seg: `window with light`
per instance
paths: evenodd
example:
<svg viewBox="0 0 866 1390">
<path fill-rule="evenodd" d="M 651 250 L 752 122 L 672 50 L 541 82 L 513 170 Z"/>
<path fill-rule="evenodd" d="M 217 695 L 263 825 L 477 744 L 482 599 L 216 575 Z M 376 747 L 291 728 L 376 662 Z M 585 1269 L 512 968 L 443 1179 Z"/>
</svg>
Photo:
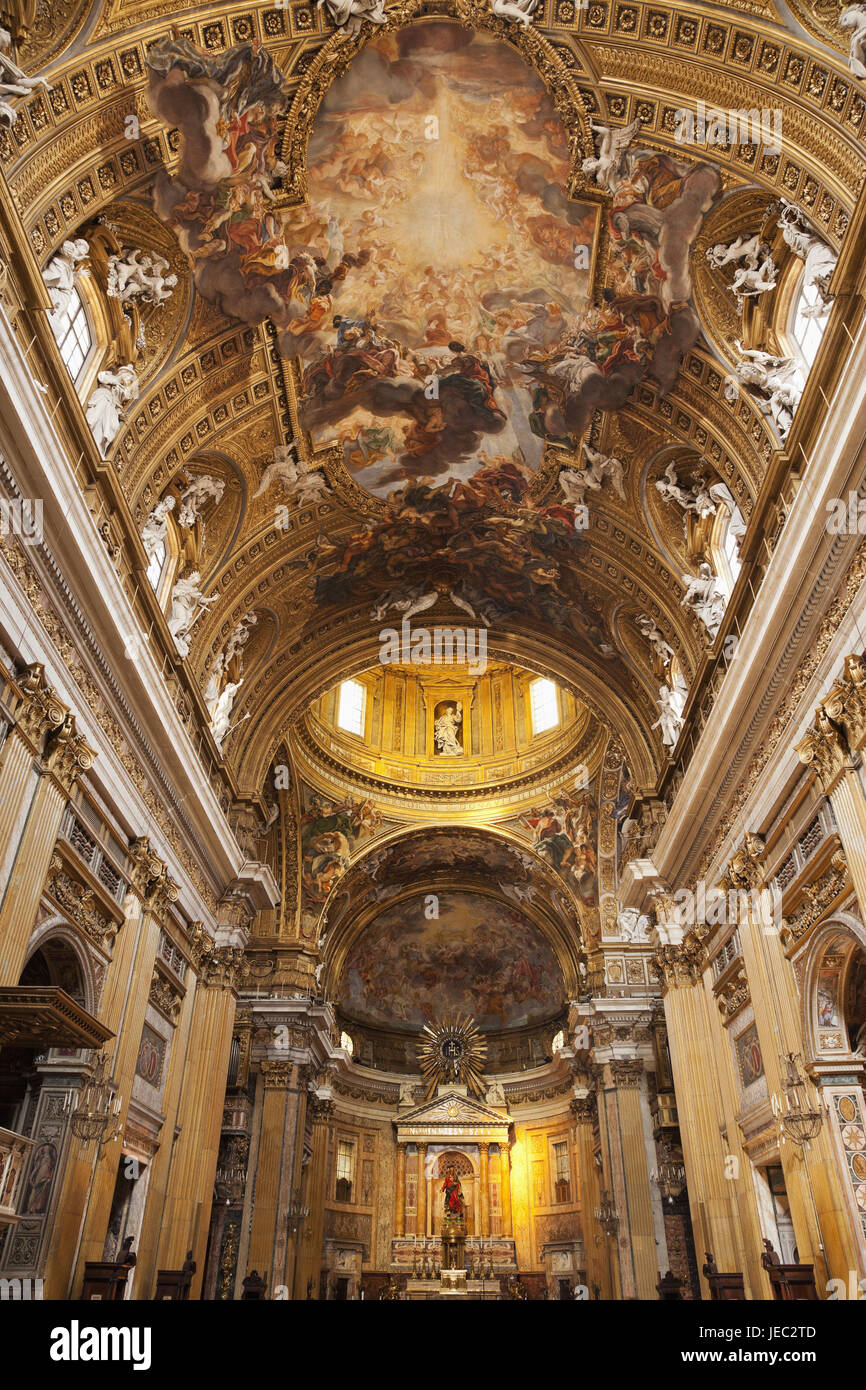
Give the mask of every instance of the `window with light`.
<svg viewBox="0 0 866 1390">
<path fill-rule="evenodd" d="M 802 276 L 795 298 L 790 330 L 790 335 L 795 345 L 801 366 L 808 372 L 814 361 L 824 333 L 828 316 L 813 316 L 809 311 L 822 303 L 818 290 L 813 286 L 806 286 Z"/>
<path fill-rule="evenodd" d="M 160 542 L 159 546 L 154 550 L 150 558 L 146 574 L 154 592 L 158 592 L 167 559 L 167 548 L 164 542 Z"/>
<path fill-rule="evenodd" d="M 365 687 L 359 682 L 351 680 L 342 683 L 340 687 L 337 721 L 338 727 L 348 732 L 358 735 L 363 735 L 366 694 Z"/>
<path fill-rule="evenodd" d="M 351 1201 L 353 1177 L 354 1151 L 354 1146 L 350 1141 L 338 1141 L 337 1152 L 336 1179 L 336 1199 L 344 1201 Z"/>
<path fill-rule="evenodd" d="M 533 681 L 530 687 L 530 701 L 532 728 L 534 736 L 543 733 L 557 726 L 560 720 L 557 686 L 552 681 L 543 678 Z"/>
<path fill-rule="evenodd" d="M 74 383 L 78 382 L 92 347 L 93 341 L 85 307 L 80 295 L 75 291 L 70 300 L 69 307 L 56 316 L 52 315 L 50 321 L 60 354 Z"/>
</svg>

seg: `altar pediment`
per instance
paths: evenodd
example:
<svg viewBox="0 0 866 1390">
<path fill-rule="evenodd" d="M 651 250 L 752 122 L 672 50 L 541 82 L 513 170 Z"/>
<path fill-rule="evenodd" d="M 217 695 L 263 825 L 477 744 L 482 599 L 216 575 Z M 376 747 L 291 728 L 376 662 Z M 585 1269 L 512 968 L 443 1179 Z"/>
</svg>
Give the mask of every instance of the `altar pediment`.
<svg viewBox="0 0 866 1390">
<path fill-rule="evenodd" d="M 457 1137 L 467 1140 L 479 1140 L 495 1143 L 508 1141 L 509 1120 L 507 1114 L 455 1089 L 442 1092 L 433 1099 L 401 1116 L 397 1123 L 398 1142 L 434 1142 Z"/>
</svg>

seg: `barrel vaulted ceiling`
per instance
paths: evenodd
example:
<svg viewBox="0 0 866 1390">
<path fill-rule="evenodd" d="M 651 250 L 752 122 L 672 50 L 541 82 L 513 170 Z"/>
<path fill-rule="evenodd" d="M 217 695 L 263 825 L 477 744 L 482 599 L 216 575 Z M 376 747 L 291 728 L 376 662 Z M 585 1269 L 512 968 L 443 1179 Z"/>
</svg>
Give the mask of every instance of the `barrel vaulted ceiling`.
<svg viewBox="0 0 866 1390">
<path fill-rule="evenodd" d="M 414 0 L 387 8 L 387 25 L 342 35 L 316 5 L 130 3 L 36 5 L 18 36 L 18 61 L 49 78 L 0 134 L 0 165 L 39 268 L 81 227 L 164 254 L 179 281 L 170 301 L 143 312 L 144 344 L 135 360 L 141 388 L 104 463 L 122 497 L 110 534 L 128 569 L 145 568 L 137 535 L 158 500 L 205 474 L 225 484 L 219 507 L 203 508 L 196 560 L 204 593 L 218 597 L 196 623 L 185 663 L 156 616 L 155 633 L 176 665 L 190 716 L 202 715 L 211 670 L 239 621 L 253 614 L 230 733 L 217 753 L 235 793 L 256 797 L 280 747 L 326 689 L 377 662 L 379 627 L 372 611 L 395 591 L 440 591 L 425 620 L 461 622 L 461 603 L 486 616 L 491 658 L 552 676 L 616 737 L 640 793 L 658 792 L 671 770 L 657 724 L 659 669 L 634 619 L 648 613 L 673 652 L 689 693 L 685 716 L 696 728 L 760 575 L 790 467 L 763 395 L 733 381 L 738 344 L 780 353 L 781 312 L 797 271 L 775 222 L 782 197 L 796 202 L 833 251 L 842 249 L 863 178 L 866 86 L 851 75 L 836 7 L 804 0 L 680 5 L 618 0 L 545 0 L 529 30 L 494 17 L 478 0 Z M 715 639 L 684 602 L 684 574 L 697 574 L 702 542 L 653 485 L 671 464 L 686 484 L 702 472 L 727 487 L 745 522 L 741 575 Z M 781 112 L 781 144 L 684 145 L 677 140 L 678 112 L 700 103 Z M 776 295 L 738 305 L 730 290 L 733 268 L 711 269 L 707 248 L 763 231 L 780 274 Z M 584 465 L 583 443 L 624 467 L 588 495 L 588 526 L 581 530 L 559 474 Z M 276 449 L 294 439 L 323 485 L 307 504 L 264 479 Z M 616 180 L 607 188 L 581 166 L 599 152 L 593 122 L 620 132 L 637 123 Z M 380 337 L 353 352 L 352 325 L 368 321 Z M 245 233 L 241 214 L 254 184 L 259 231 Z M 476 362 L 498 362 L 498 389 L 486 392 Z M 438 398 L 425 395 L 428 367 L 442 385 Z"/>
</svg>

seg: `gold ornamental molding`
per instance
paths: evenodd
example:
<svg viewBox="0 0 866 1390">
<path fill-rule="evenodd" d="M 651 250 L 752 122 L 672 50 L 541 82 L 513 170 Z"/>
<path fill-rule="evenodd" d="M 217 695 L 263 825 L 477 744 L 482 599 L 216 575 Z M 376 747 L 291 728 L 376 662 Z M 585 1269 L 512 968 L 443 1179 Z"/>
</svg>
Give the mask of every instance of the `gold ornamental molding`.
<svg viewBox="0 0 866 1390">
<path fill-rule="evenodd" d="M 92 767 L 97 752 L 89 746 L 84 738 L 77 733 L 75 716 L 67 712 L 62 723 L 48 732 L 42 757 L 43 765 L 53 776 L 67 797 L 71 795 L 77 781 L 81 775 Z"/>
<path fill-rule="evenodd" d="M 765 848 L 763 837 L 747 831 L 742 843 L 729 860 L 722 876 L 726 888 L 738 891 L 748 891 L 758 887 L 763 883 L 764 876 L 761 861 Z"/>
<path fill-rule="evenodd" d="M 38 755 L 43 735 L 62 726 L 69 711 L 45 677 L 44 664 L 34 663 L 24 667 L 16 679 L 11 682 L 11 697 L 10 704 L 16 727 L 24 738 L 34 755 Z"/>
<path fill-rule="evenodd" d="M 844 769 L 855 760 L 866 737 L 866 662 L 860 654 L 850 654 L 844 658 L 843 674 L 833 685 L 815 711 L 813 726 L 796 746 L 801 761 L 815 771 L 825 791 L 829 792 Z"/>
<path fill-rule="evenodd" d="M 687 933 L 682 942 L 676 945 L 666 945 L 656 949 L 651 956 L 651 961 L 660 982 L 663 995 L 670 990 L 693 986 L 700 980 L 707 963 L 707 952 L 703 942 L 704 931 L 691 930 Z"/>
<path fill-rule="evenodd" d="M 151 848 L 149 837 L 143 836 L 132 841 L 129 850 L 132 872 L 130 888 L 141 900 L 143 908 L 160 918 L 164 918 L 178 897 L 178 888 L 171 877 L 166 864 Z"/>
<path fill-rule="evenodd" d="M 823 874 L 809 886 L 797 908 L 782 921 L 781 936 L 784 947 L 788 950 L 799 944 L 809 931 L 835 908 L 838 902 L 851 887 L 851 880 L 846 857 L 841 848 L 836 850 Z"/>
</svg>

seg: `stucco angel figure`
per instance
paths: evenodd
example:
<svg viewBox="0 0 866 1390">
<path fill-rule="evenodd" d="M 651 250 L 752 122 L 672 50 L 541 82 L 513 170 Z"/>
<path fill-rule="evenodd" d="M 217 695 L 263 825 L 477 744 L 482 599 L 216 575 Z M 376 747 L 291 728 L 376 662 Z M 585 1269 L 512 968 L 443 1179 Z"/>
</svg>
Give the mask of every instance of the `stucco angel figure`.
<svg viewBox="0 0 866 1390">
<path fill-rule="evenodd" d="M 184 528 L 192 528 L 199 518 L 201 508 L 208 501 L 220 502 L 225 490 L 225 481 L 206 474 L 196 476 L 181 497 L 181 505 L 177 516 L 178 524 Z"/>
<path fill-rule="evenodd" d="M 243 677 L 235 682 L 227 682 L 219 696 L 213 714 L 211 722 L 211 731 L 218 748 L 222 749 L 223 742 L 230 728 L 231 711 L 238 691 L 243 683 Z"/>
<path fill-rule="evenodd" d="M 217 601 L 218 595 L 206 598 L 198 586 L 201 576 L 197 570 L 177 580 L 172 590 L 170 615 L 168 621 L 168 626 L 179 654 L 185 658 L 189 652 L 189 632 L 202 611 Z"/>
<path fill-rule="evenodd" d="M 310 506 L 323 500 L 329 496 L 331 491 L 327 485 L 323 476 L 318 470 L 311 470 L 300 477 L 296 486 L 295 496 L 298 507 Z"/>
<path fill-rule="evenodd" d="M 751 237 L 741 236 L 727 246 L 722 243 L 717 244 L 707 251 L 707 260 L 716 270 L 727 264 L 743 262 L 735 272 L 730 288 L 742 308 L 742 300 L 747 297 L 755 297 L 775 287 L 778 272 L 767 245 L 761 241 L 758 233 Z"/>
<path fill-rule="evenodd" d="M 778 357 L 758 349 L 745 350 L 738 341 L 736 346 L 742 355 L 735 368 L 737 379 L 744 385 L 754 386 L 767 393 L 769 412 L 782 439 L 786 436 L 793 420 L 793 416 L 802 394 L 802 381 L 799 367 L 793 358 Z"/>
<path fill-rule="evenodd" d="M 659 707 L 659 719 L 652 724 L 652 728 L 660 727 L 663 744 L 668 748 L 673 749 L 676 745 L 682 725 L 681 719 L 676 709 L 673 693 L 666 685 L 660 685 L 657 703 Z"/>
<path fill-rule="evenodd" d="M 823 317 L 828 313 L 831 305 L 829 286 L 837 261 L 837 255 L 822 239 L 809 228 L 800 209 L 783 198 L 782 203 L 782 214 L 777 224 L 782 231 L 784 240 L 794 254 L 804 261 L 804 289 L 814 289 L 818 296 L 818 303 L 811 305 L 800 305 L 799 312 L 804 317 Z"/>
<path fill-rule="evenodd" d="M 509 22 L 521 24 L 524 28 L 528 28 L 532 21 L 532 17 L 538 6 L 538 0 L 491 0 L 491 7 L 493 14 Z"/>
<path fill-rule="evenodd" d="M 42 278 L 48 290 L 52 303 L 52 316 L 58 316 L 69 308 L 73 297 L 76 276 L 78 272 L 77 263 L 89 255 L 89 244 L 84 238 L 65 241 L 59 251 L 42 271 Z"/>
<path fill-rule="evenodd" d="M 168 516 L 175 506 L 175 499 L 173 495 L 169 495 L 161 500 L 151 512 L 145 522 L 141 532 L 141 539 L 149 560 L 153 556 L 165 540 L 168 526 Z"/>
<path fill-rule="evenodd" d="M 702 517 L 714 514 L 718 508 L 703 474 L 697 477 L 691 488 L 681 482 L 676 472 L 674 463 L 670 462 L 665 469 L 664 477 L 656 480 L 655 486 L 664 499 L 681 507 L 685 513 L 693 512 Z M 684 527 L 687 520 L 684 516 Z"/>
<path fill-rule="evenodd" d="M 170 298 L 177 281 L 176 274 L 165 274 L 171 269 L 168 261 L 163 255 L 146 253 L 138 248 L 126 248 L 121 256 L 115 255 L 109 259 L 108 266 L 107 295 L 126 303 L 139 296 L 146 303 L 161 304 Z"/>
<path fill-rule="evenodd" d="M 258 488 L 252 495 L 253 500 L 263 494 L 275 483 L 281 483 L 284 492 L 289 493 L 294 490 L 305 470 L 305 463 L 299 459 L 296 443 L 292 442 L 286 445 L 279 445 L 274 450 L 273 461 L 266 466 L 261 476 Z"/>
<path fill-rule="evenodd" d="M 675 655 L 673 649 L 664 637 L 660 629 L 648 614 L 641 614 L 635 620 L 635 624 L 649 643 L 653 651 L 661 660 L 664 666 L 667 666 Z"/>
<path fill-rule="evenodd" d="M 850 31 L 849 50 L 849 67 L 852 74 L 862 80 L 866 80 L 866 4 L 855 4 L 844 8 L 839 17 L 839 26 L 846 31 Z"/>
<path fill-rule="evenodd" d="M 355 34 L 359 32 L 364 21 L 377 25 L 382 25 L 388 22 L 384 7 L 384 0 L 317 0 L 317 8 L 321 9 L 325 4 L 332 21 L 341 33 Z"/>
<path fill-rule="evenodd" d="M 614 456 L 606 456 L 586 443 L 582 445 L 583 454 L 587 460 L 589 477 L 594 481 L 588 485 L 600 487 L 605 477 L 609 477 L 617 494 L 624 499 L 623 475 L 624 471 L 622 462 Z"/>
<path fill-rule="evenodd" d="M 721 583 L 708 562 L 701 562 L 698 576 L 684 574 L 680 577 L 686 591 L 680 605 L 689 607 L 704 624 L 711 638 L 715 638 L 723 618 L 725 606 L 725 597 Z"/>
<path fill-rule="evenodd" d="M 434 736 L 438 752 L 445 756 L 460 756 L 464 752 L 458 736 L 463 717 L 462 703 L 458 701 L 455 706 L 448 706 L 443 714 L 434 721 Z"/>
<path fill-rule="evenodd" d="M 583 172 L 594 175 L 599 186 L 612 193 L 616 188 L 621 170 L 623 157 L 642 125 L 642 121 L 638 119 L 619 129 L 592 122 L 592 130 L 600 136 L 600 146 L 597 158 L 587 158 L 582 163 Z"/>
<path fill-rule="evenodd" d="M 12 48 L 12 35 L 5 29 L 0 27 L 0 123 L 12 127 L 17 119 L 17 110 L 3 98 L 11 96 L 30 96 L 36 87 L 41 86 L 47 91 L 52 91 L 51 84 L 43 77 L 30 77 L 3 51 Z"/>
<path fill-rule="evenodd" d="M 86 418 L 101 455 L 104 459 L 110 445 L 120 429 L 124 408 L 138 397 L 140 389 L 137 374 L 132 364 L 123 364 L 114 371 L 107 370 L 100 372 L 97 377 L 98 385 L 87 403 Z"/>
<path fill-rule="evenodd" d="M 706 253 L 706 257 L 713 269 L 720 269 L 725 265 L 742 259 L 753 260 L 757 258 L 761 245 L 760 233 L 756 233 L 749 237 L 742 234 L 729 244 L 719 243 L 709 248 Z"/>
<path fill-rule="evenodd" d="M 626 941 L 635 942 L 646 941 L 648 932 L 651 926 L 651 920 L 649 916 L 634 908 L 619 907 L 617 918 L 617 924 L 621 935 Z"/>
</svg>

